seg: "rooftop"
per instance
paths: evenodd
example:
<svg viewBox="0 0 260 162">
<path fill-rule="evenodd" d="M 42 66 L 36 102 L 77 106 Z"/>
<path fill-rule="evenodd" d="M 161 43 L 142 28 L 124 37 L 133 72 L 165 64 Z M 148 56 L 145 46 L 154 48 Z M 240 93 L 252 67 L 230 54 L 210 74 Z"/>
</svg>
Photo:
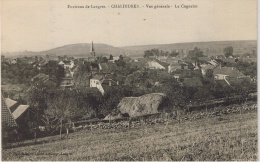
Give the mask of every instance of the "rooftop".
<svg viewBox="0 0 260 162">
<path fill-rule="evenodd" d="M 14 118 L 15 119 L 19 118 L 29 107 L 29 105 L 21 105 L 17 107 L 17 108 L 12 114 Z"/>
<path fill-rule="evenodd" d="M 213 69 L 213 73 L 214 75 L 218 74 L 227 75 L 230 77 L 235 77 L 233 78 L 241 77 L 245 76 L 245 75 L 235 68 L 231 67 L 223 67 L 219 66 L 219 67 Z"/>
</svg>

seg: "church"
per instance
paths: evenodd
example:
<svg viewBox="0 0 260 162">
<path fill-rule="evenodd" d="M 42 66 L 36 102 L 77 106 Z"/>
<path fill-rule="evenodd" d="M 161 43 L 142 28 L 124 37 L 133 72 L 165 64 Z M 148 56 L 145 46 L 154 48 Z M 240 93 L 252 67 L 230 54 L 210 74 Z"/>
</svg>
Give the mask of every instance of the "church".
<svg viewBox="0 0 260 162">
<path fill-rule="evenodd" d="M 90 62 L 94 62 L 96 60 L 96 56 L 93 42 L 92 40 L 90 51 L 90 56 L 88 58 L 89 63 Z"/>
</svg>

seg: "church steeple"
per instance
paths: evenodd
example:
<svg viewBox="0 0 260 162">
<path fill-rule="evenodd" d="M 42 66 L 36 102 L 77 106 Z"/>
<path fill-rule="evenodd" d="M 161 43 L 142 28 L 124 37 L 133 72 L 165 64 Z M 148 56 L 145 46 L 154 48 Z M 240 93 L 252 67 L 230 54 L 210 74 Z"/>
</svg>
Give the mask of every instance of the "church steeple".
<svg viewBox="0 0 260 162">
<path fill-rule="evenodd" d="M 91 56 L 95 57 L 95 51 L 93 43 L 93 40 L 92 42 L 90 52 Z"/>
</svg>

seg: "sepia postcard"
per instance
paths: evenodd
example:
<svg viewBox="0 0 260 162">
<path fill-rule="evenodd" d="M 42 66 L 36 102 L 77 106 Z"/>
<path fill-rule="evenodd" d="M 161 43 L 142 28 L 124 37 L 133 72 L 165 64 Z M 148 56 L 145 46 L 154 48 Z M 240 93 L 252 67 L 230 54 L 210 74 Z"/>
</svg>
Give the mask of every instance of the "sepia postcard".
<svg viewBox="0 0 260 162">
<path fill-rule="evenodd" d="M 216 1 L 204 0 L 22 0 L 1 0 L 1 151 L 1 160 L 6 161 L 201 161 L 258 161 L 257 93 L 257 0 L 220 0 Z"/>
</svg>

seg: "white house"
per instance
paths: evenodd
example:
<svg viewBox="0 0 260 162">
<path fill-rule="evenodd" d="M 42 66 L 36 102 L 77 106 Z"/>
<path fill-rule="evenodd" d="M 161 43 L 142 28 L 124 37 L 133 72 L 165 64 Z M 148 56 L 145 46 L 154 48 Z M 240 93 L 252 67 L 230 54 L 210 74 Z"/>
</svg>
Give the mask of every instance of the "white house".
<svg viewBox="0 0 260 162">
<path fill-rule="evenodd" d="M 96 87 L 102 84 L 103 78 L 103 76 L 101 75 L 95 75 L 94 77 L 90 79 L 90 87 Z"/>
<path fill-rule="evenodd" d="M 166 68 L 157 62 L 155 61 L 148 61 L 147 63 L 147 67 L 150 69 L 160 69 L 165 70 Z"/>
<path fill-rule="evenodd" d="M 63 60 L 65 61 L 61 61 L 57 64 L 63 66 L 65 70 L 66 69 L 70 69 L 74 67 L 75 66 L 74 61 L 69 61 Z"/>
</svg>

